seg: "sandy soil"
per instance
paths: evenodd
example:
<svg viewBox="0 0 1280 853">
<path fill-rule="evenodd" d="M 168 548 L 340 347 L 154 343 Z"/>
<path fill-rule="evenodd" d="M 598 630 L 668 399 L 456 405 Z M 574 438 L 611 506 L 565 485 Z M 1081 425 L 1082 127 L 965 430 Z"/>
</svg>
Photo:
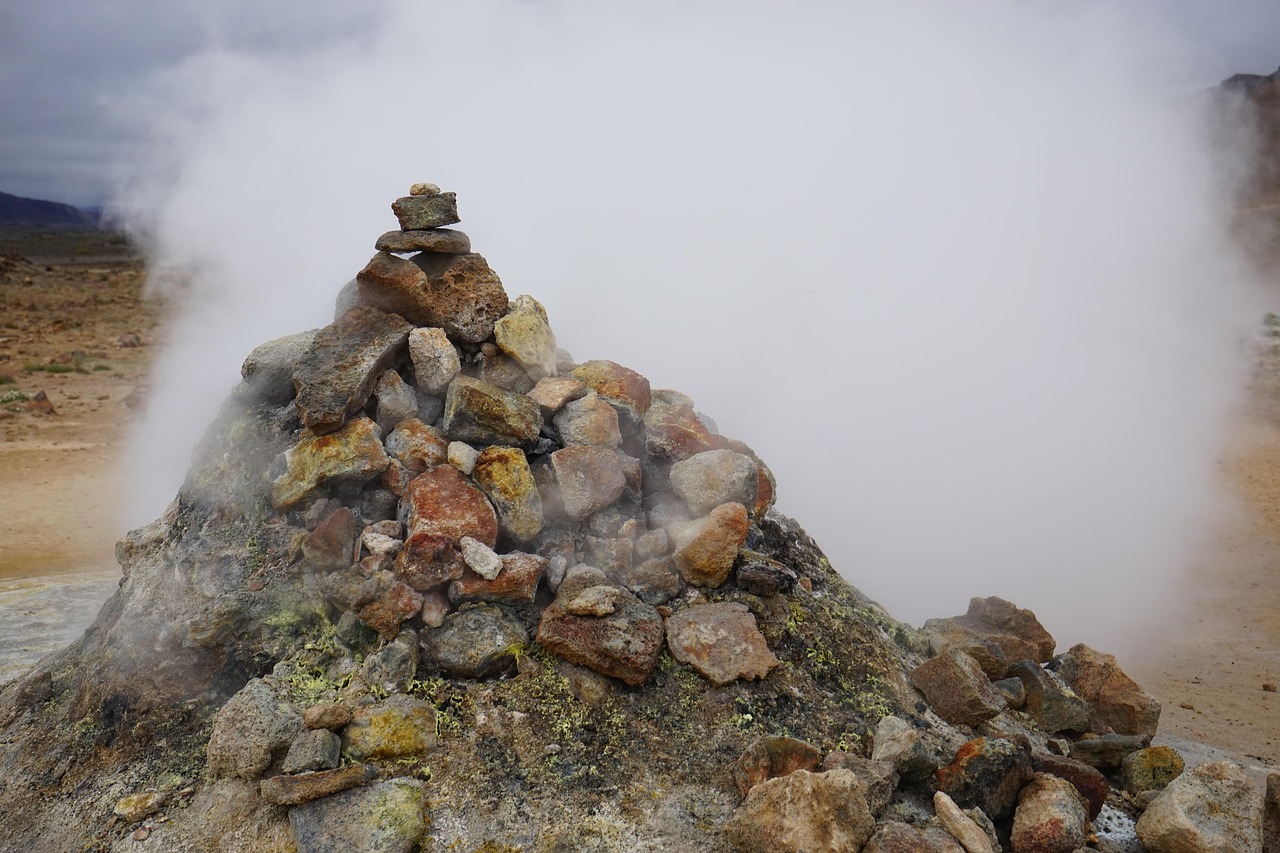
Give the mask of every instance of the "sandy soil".
<svg viewBox="0 0 1280 853">
<path fill-rule="evenodd" d="M 46 392 L 54 412 L 21 398 L 0 405 L 0 662 L 0 683 L 80 633 L 120 578 L 112 550 L 123 530 L 113 511 L 124 475 L 119 466 L 124 437 L 135 412 L 125 401 L 144 383 L 162 307 L 139 300 L 144 272 L 137 261 L 95 257 L 74 263 L 45 258 L 36 266 L 0 254 L 0 398 Z M 1197 566 L 1184 612 L 1171 613 L 1151 629 L 1145 652 L 1120 664 L 1163 703 L 1162 736 L 1205 743 L 1266 765 L 1280 766 L 1280 657 L 1280 611 L 1274 576 L 1280 569 L 1280 355 L 1273 386 L 1259 385 L 1263 402 L 1243 420 L 1222 458 L 1223 477 L 1246 507 Z"/>
</svg>

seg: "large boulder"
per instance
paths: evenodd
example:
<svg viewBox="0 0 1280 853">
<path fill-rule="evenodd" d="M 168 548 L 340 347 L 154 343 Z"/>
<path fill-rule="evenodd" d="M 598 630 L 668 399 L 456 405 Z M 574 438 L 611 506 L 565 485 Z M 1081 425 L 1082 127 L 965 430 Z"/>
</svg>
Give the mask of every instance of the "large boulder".
<svg viewBox="0 0 1280 853">
<path fill-rule="evenodd" d="M 956 650 L 949 650 L 917 666 L 910 674 L 911 683 L 924 694 L 926 701 L 939 716 L 951 723 L 976 726 L 1002 712 L 1006 706 L 1004 700 L 995 692 L 979 664 L 970 656 Z"/>
<path fill-rule="evenodd" d="M 1262 794 L 1239 765 L 1226 762 L 1212 762 L 1188 771 L 1172 781 L 1150 804 L 1137 823 L 1137 834 L 1148 853 L 1220 853 L 1224 851 L 1245 851 L 1262 850 Z"/>
<path fill-rule="evenodd" d="M 758 630 L 755 618 L 744 604 L 732 602 L 718 602 L 689 607 L 672 614 L 666 621 L 667 644 L 675 660 L 691 665 L 715 685 L 724 685 L 739 679 L 757 679 L 765 677 L 779 663 Z"/>
<path fill-rule="evenodd" d="M 1058 671 L 1076 693 L 1092 708 L 1094 721 L 1101 730 L 1109 729 L 1118 734 L 1152 737 L 1156 732 L 1161 711 L 1160 703 L 1144 690 L 1120 669 L 1114 656 L 1096 651 L 1083 644 L 1077 644 L 1056 661 Z"/>
<path fill-rule="evenodd" d="M 1011 839 L 1013 853 L 1071 853 L 1084 845 L 1089 829 L 1087 805 L 1071 783 L 1050 774 L 1038 774 L 1019 792 Z"/>
</svg>

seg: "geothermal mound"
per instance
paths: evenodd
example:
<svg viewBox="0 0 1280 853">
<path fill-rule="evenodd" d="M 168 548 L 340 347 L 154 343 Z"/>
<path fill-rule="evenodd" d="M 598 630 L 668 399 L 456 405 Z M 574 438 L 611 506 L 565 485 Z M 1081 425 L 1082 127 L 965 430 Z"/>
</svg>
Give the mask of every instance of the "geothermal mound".
<svg viewBox="0 0 1280 853">
<path fill-rule="evenodd" d="M 1259 849 L 1261 798 L 1228 764 L 1184 774 L 1173 750 L 1150 746 L 1160 709 L 1109 657 L 1080 645 L 1061 655 L 1034 615 L 998 598 L 974 599 L 967 614 L 909 629 L 847 585 L 798 524 L 772 511 L 776 484 L 764 462 L 746 445 L 726 437 L 685 397 L 609 360 L 578 363 L 557 347 L 544 307 L 527 295 L 509 301 L 501 281 L 458 230 L 455 196 L 421 184 L 392 206 L 402 227 L 377 239 L 378 253 L 340 294 L 333 324 L 261 345 L 245 360 L 242 379 L 200 445 L 184 486 L 163 517 L 119 542 L 122 585 L 81 640 L 0 693 L 0 811 L 9 850 L 223 851 L 604 850 L 900 851 L 1132 849 L 1132 815 L 1149 802 L 1138 831 L 1155 853 L 1192 831 L 1208 839 L 1206 849 Z"/>
</svg>

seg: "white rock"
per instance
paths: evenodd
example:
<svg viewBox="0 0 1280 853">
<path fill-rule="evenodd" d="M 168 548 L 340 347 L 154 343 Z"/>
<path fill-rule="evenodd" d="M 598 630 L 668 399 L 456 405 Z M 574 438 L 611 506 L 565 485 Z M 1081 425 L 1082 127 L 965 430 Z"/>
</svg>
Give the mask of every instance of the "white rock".
<svg viewBox="0 0 1280 853">
<path fill-rule="evenodd" d="M 462 557 L 467 566 L 481 576 L 488 580 L 495 580 L 502 569 L 502 560 L 494 551 L 481 542 L 465 535 L 460 541 Z"/>
<path fill-rule="evenodd" d="M 473 473 L 480 452 L 464 442 L 454 441 L 449 444 L 447 450 L 448 462 L 462 473 L 469 476 Z"/>
</svg>

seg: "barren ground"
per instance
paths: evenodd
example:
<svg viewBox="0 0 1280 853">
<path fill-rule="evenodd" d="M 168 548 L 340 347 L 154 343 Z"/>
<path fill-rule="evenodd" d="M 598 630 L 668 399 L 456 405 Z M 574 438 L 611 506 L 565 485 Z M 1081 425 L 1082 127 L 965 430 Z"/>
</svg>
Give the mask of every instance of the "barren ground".
<svg viewBox="0 0 1280 853">
<path fill-rule="evenodd" d="M 43 413 L 21 398 L 0 404 L 0 683 L 80 633 L 119 579 L 112 548 L 123 531 L 113 511 L 127 474 L 120 466 L 124 437 L 135 412 L 124 401 L 143 383 L 158 330 L 160 307 L 141 300 L 144 269 L 114 241 L 72 243 L 42 234 L 37 242 L 0 233 L 0 399 L 46 392 L 55 413 Z M 1200 560 L 1185 611 L 1168 614 L 1152 632 L 1145 653 L 1120 664 L 1164 704 L 1161 735 L 1203 742 L 1271 766 L 1280 765 L 1280 695 L 1265 687 L 1280 684 L 1280 619 L 1274 576 L 1280 563 L 1280 365 L 1276 363 L 1274 382 L 1259 382 L 1259 403 L 1242 419 L 1229 446 L 1223 449 L 1221 469 L 1227 486 L 1242 497 L 1245 515 L 1222 532 L 1218 544 Z M 2 254 L 16 249 L 37 262 L 31 265 Z"/>
</svg>

